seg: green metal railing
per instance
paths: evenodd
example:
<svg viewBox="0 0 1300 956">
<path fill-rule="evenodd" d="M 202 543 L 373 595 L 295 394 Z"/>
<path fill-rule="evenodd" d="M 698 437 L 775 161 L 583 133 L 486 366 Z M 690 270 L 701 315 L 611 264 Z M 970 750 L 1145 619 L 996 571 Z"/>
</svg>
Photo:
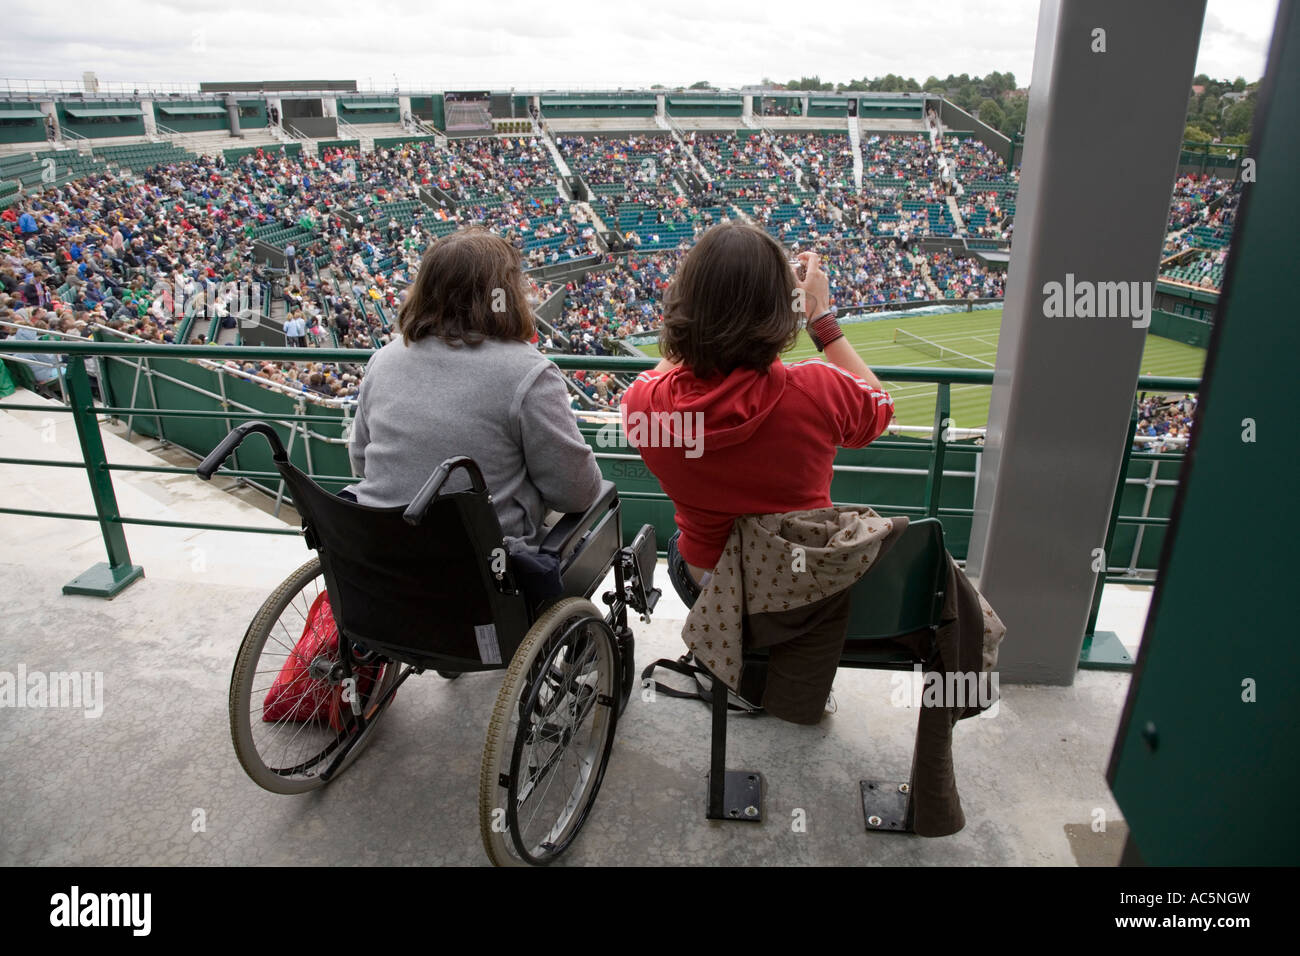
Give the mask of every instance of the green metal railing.
<svg viewBox="0 0 1300 956">
<path fill-rule="evenodd" d="M 295 429 L 341 424 L 347 417 L 259 410 L 227 400 L 223 383 L 220 394 L 204 392 L 222 405 L 220 410 L 163 408 L 151 392 L 152 406 L 137 406 L 134 395 L 129 403 L 95 405 L 86 366 L 86 358 L 147 363 L 149 359 L 185 359 L 364 363 L 375 351 L 331 348 L 285 348 L 74 341 L 6 341 L 0 344 L 0 352 L 15 356 L 25 353 L 56 353 L 69 358 L 64 376 L 66 405 L 3 403 L 0 408 L 16 411 L 63 412 L 73 416 L 81 448 L 81 462 L 0 456 L 0 464 L 85 469 L 92 493 L 94 514 L 80 514 L 0 506 L 0 513 L 98 522 L 108 558 L 65 586 L 64 592 L 113 596 L 142 574 L 140 567 L 132 564 L 123 528 L 132 525 L 287 535 L 301 534 L 297 529 L 139 518 L 120 514 L 111 476 L 120 471 L 192 475 L 192 468 L 111 463 L 107 459 L 98 423 L 100 415 L 155 420 L 162 440 L 164 419 L 219 420 L 228 429 L 240 421 L 263 419 Z M 950 450 L 979 455 L 983 445 L 954 441 L 949 430 L 952 385 L 992 385 L 994 372 L 989 369 L 882 367 L 874 370 L 883 381 L 936 384 L 933 424 L 928 442 L 884 437 L 871 444 L 871 449 L 929 450 L 925 469 L 887 468 L 836 463 L 836 473 L 925 474 L 921 505 L 862 502 L 880 512 L 971 519 L 974 508 L 941 506 L 945 478 L 974 479 L 975 472 L 946 470 Z M 1151 583 L 1132 574 L 1145 528 L 1166 526 L 1169 519 L 1147 514 L 1155 484 L 1177 484 L 1176 479 L 1156 477 L 1160 462 L 1181 462 L 1182 454 L 1132 453 L 1137 417 L 1135 402 L 1104 548 L 1109 557 L 1118 527 L 1129 524 L 1137 529 L 1137 543 L 1128 567 L 1113 567 L 1108 558 L 1106 572 L 1098 575 L 1084 656 L 1104 656 L 1092 641 L 1103 585 L 1108 582 Z M 635 374 L 654 367 L 655 359 L 633 357 L 548 355 L 560 369 Z M 1137 386 L 1144 391 L 1190 393 L 1198 391 L 1200 380 L 1142 375 Z M 217 473 L 225 477 L 244 480 L 269 490 L 280 479 L 277 472 L 239 467 L 237 461 Z M 1120 514 L 1126 486 L 1145 485 L 1147 495 L 1141 514 Z M 668 501 L 664 493 L 619 489 L 629 501 Z M 340 483 L 351 479 L 337 474 L 315 473 L 307 448 L 307 473 L 314 481 Z M 1147 480 L 1127 476 L 1131 461 L 1151 462 L 1153 471 Z M 637 461 L 640 456 L 597 452 L 597 458 Z M 1127 662 L 1119 658 L 1107 666 L 1122 666 Z M 194 454 L 211 450 L 190 448 Z"/>
</svg>

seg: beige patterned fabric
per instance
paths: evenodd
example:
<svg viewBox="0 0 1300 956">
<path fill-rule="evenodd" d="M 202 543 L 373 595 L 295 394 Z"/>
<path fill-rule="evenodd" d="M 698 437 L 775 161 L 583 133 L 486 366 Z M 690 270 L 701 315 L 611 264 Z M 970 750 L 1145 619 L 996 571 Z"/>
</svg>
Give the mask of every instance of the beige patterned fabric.
<svg viewBox="0 0 1300 956">
<path fill-rule="evenodd" d="M 699 661 L 734 691 L 739 687 L 742 658 L 743 619 L 746 613 L 780 612 L 820 601 L 852 586 L 876 561 L 886 539 L 906 525 L 906 519 L 884 518 L 868 508 L 829 508 L 798 512 L 738 517 L 718 563 L 685 622 L 683 639 Z"/>
</svg>

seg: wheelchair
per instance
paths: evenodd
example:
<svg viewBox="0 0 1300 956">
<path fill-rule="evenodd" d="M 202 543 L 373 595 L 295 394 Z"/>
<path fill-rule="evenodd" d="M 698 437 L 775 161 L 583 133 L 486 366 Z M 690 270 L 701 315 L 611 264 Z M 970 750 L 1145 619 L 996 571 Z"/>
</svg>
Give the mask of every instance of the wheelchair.
<svg viewBox="0 0 1300 956">
<path fill-rule="evenodd" d="M 234 429 L 195 469 L 207 481 L 251 432 L 263 434 L 302 519 L 305 542 L 317 554 L 280 584 L 253 617 L 236 658 L 229 693 L 230 728 L 238 760 L 253 781 L 271 793 L 298 794 L 324 787 L 355 762 L 405 679 L 431 669 L 450 680 L 469 672 L 507 670 L 488 727 L 479 780 L 480 835 L 489 859 L 496 865 L 546 865 L 566 851 L 586 821 L 604 776 L 617 725 L 634 683 L 634 636 L 627 622 L 629 607 L 647 622 L 661 594 L 653 585 L 657 546 L 653 525 L 644 525 L 629 547 L 622 544 L 620 503 L 613 482 L 603 481 L 597 502 L 584 514 L 565 515 L 549 531 L 536 556 L 548 569 L 546 588 L 507 550 L 490 495 L 476 462 L 463 455 L 441 463 L 407 508 L 370 508 L 327 493 L 292 464 L 276 431 L 264 421 L 250 421 Z M 603 613 L 590 599 L 612 570 L 613 589 L 602 594 Z"/>
</svg>

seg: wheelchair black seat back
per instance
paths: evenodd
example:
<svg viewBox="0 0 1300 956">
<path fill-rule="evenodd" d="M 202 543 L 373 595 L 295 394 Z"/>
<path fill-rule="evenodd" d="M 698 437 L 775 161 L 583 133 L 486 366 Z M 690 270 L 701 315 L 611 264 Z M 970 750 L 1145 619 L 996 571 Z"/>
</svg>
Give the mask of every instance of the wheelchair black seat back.
<svg viewBox="0 0 1300 956">
<path fill-rule="evenodd" d="M 308 545 L 319 552 L 335 620 L 351 641 L 392 659 L 419 667 L 464 672 L 501 668 L 514 654 L 532 621 L 522 593 L 515 587 L 498 520 L 477 467 L 467 459 L 459 467 L 471 472 L 472 489 L 433 497 L 411 523 L 403 517 L 407 508 L 371 508 L 328 494 L 289 463 L 280 468 L 303 520 Z"/>
<path fill-rule="evenodd" d="M 633 635 L 626 621 L 629 606 L 648 620 L 660 593 L 653 586 L 655 535 L 647 524 L 629 547 L 622 546 L 619 503 L 613 483 L 604 482 L 597 502 L 585 514 L 564 516 L 548 533 L 539 552 L 553 563 L 560 579 L 552 594 L 527 598 L 506 546 L 492 501 L 477 465 L 467 456 L 445 461 L 406 508 L 373 508 L 330 495 L 294 466 L 272 426 L 255 420 L 233 430 L 196 470 L 208 480 L 249 433 L 263 434 L 271 445 L 273 461 L 303 519 L 304 539 L 318 555 L 294 572 L 264 603 L 247 631 L 232 676 L 229 713 L 237 757 L 254 782 L 277 793 L 300 793 L 322 786 L 351 765 L 404 680 L 429 668 L 450 679 L 469 671 L 507 670 L 490 723 L 480 778 L 480 832 L 490 858 L 497 863 L 550 863 L 568 847 L 587 817 L 603 777 L 619 715 L 626 704 L 635 672 Z M 600 611 L 589 599 L 612 571 L 614 587 L 602 596 L 608 611 Z M 457 473 L 468 479 L 468 489 L 443 491 Z"/>
</svg>

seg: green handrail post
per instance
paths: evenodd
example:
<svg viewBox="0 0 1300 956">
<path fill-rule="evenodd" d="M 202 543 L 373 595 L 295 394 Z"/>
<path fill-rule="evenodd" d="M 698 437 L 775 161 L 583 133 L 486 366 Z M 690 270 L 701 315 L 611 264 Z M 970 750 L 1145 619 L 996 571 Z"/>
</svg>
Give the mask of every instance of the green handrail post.
<svg viewBox="0 0 1300 956">
<path fill-rule="evenodd" d="M 1118 670 L 1131 670 L 1134 662 L 1115 633 L 1108 631 L 1097 633 L 1095 629 L 1107 575 L 1107 570 L 1125 488 L 1139 417 L 1136 400 L 1132 408 L 1127 442 L 1122 455 L 1120 471 L 1103 547 L 1103 566 L 1096 579 L 1089 618 L 1085 630 L 1079 665 L 1081 669 Z"/>
<path fill-rule="evenodd" d="M 132 564 L 109 469 L 84 360 L 80 354 L 69 357 L 66 375 L 68 399 L 76 429 L 108 560 L 95 565 L 64 586 L 63 593 L 112 598 L 144 574 L 143 567 Z"/>
<path fill-rule="evenodd" d="M 951 423 L 950 414 L 950 385 L 946 382 L 939 382 L 937 387 L 929 469 L 927 475 L 925 493 L 925 507 L 927 517 L 937 517 L 938 515 L 947 440 L 947 429 Z"/>
</svg>

